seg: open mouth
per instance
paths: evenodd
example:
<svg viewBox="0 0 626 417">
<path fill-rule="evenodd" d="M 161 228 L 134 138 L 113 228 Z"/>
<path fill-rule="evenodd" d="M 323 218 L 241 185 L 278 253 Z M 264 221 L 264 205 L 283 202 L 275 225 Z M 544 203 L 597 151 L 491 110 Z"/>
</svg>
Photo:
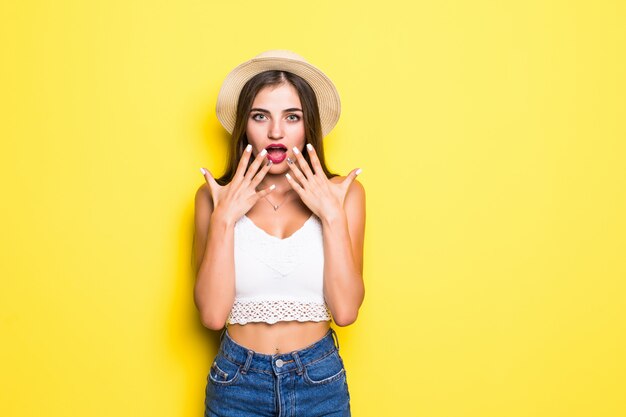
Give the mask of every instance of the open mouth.
<svg viewBox="0 0 626 417">
<path fill-rule="evenodd" d="M 272 163 L 276 164 L 281 162 L 286 159 L 287 153 L 287 146 L 280 144 L 271 144 L 266 147 L 267 153 L 267 158 L 272 161 Z"/>
</svg>

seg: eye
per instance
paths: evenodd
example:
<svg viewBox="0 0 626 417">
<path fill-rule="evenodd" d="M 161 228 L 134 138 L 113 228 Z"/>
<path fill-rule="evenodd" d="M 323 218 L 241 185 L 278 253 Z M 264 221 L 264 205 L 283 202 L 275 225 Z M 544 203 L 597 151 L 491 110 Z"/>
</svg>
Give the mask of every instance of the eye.
<svg viewBox="0 0 626 417">
<path fill-rule="evenodd" d="M 251 117 L 252 119 L 258 121 L 266 120 L 266 118 L 265 114 L 261 113 L 255 113 L 251 115 Z"/>
<path fill-rule="evenodd" d="M 299 115 L 293 114 L 291 114 L 287 116 L 287 120 L 292 122 L 299 121 L 301 119 Z"/>
</svg>

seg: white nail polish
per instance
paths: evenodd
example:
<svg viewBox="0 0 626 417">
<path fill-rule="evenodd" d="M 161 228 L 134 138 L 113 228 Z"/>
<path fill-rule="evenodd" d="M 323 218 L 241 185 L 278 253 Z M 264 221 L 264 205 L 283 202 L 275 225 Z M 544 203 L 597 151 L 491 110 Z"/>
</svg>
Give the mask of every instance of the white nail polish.
<svg viewBox="0 0 626 417">
<path fill-rule="evenodd" d="M 250 144 L 248 144 L 245 149 L 246 152 L 250 152 L 252 148 L 252 145 Z"/>
<path fill-rule="evenodd" d="M 268 188 L 271 190 L 275 189 L 276 185 L 275 187 L 275 184 L 273 184 Z"/>
<path fill-rule="evenodd" d="M 362 171 L 362 169 L 360 168 L 354 173 L 357 175 L 359 175 Z"/>
<path fill-rule="evenodd" d="M 263 155 L 267 154 L 267 150 L 265 149 L 263 149 L 260 154 L 261 156 L 265 156 Z"/>
<path fill-rule="evenodd" d="M 297 154 L 301 153 L 300 152 L 298 148 L 294 146 L 293 149 L 293 153 L 297 155 Z"/>
<path fill-rule="evenodd" d="M 204 168 L 200 168 L 201 173 L 204 175 L 206 175 L 206 170 Z"/>
<path fill-rule="evenodd" d="M 289 173 L 287 173 L 285 174 L 288 179 L 291 179 L 291 177 Z"/>
<path fill-rule="evenodd" d="M 311 151 L 313 150 L 313 146 L 309 143 L 306 145 L 308 150 Z"/>
</svg>

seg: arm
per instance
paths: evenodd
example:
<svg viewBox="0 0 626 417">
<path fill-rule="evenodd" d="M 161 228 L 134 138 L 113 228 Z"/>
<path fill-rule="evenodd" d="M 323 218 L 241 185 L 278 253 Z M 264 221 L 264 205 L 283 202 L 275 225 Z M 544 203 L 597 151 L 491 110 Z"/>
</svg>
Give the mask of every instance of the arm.
<svg viewBox="0 0 626 417">
<path fill-rule="evenodd" d="M 234 225 L 218 213 L 215 213 L 210 193 L 207 184 L 203 184 L 197 191 L 195 199 L 195 233 L 194 237 L 196 276 L 194 291 L 194 301 L 201 314 L 202 323 L 207 327 L 213 330 L 218 330 L 223 327 L 234 302 L 235 292 L 234 265 Z"/>
<path fill-rule="evenodd" d="M 363 266 L 363 253 L 365 218 L 365 192 L 363 187 L 358 181 L 354 180 L 347 192 L 344 204 L 344 210 L 338 210 L 322 218 L 324 250 L 324 295 L 335 322 L 338 326 L 347 326 L 355 321 L 364 298 L 364 285 L 362 276 Z M 330 180 L 335 183 L 343 181 L 343 177 L 335 177 Z"/>
</svg>

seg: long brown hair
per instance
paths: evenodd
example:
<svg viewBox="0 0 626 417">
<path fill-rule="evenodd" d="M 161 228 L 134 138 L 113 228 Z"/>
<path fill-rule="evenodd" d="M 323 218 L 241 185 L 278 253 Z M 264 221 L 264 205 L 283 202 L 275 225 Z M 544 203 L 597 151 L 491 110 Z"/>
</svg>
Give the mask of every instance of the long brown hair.
<svg viewBox="0 0 626 417">
<path fill-rule="evenodd" d="M 246 83 L 242 89 L 238 100 L 235 125 L 232 134 L 226 171 L 221 177 L 215 180 L 222 186 L 228 184 L 233 178 L 240 160 L 245 148 L 248 144 L 248 139 L 246 133 L 248 118 L 255 97 L 264 87 L 281 85 L 288 82 L 296 89 L 302 105 L 305 136 L 305 143 L 312 143 L 324 172 L 328 178 L 338 175 L 329 171 L 326 165 L 322 141 L 322 131 L 317 100 L 314 92 L 308 83 L 300 77 L 289 72 L 277 70 L 271 70 L 257 74 Z M 311 162 L 305 146 L 301 153 L 310 166 Z M 248 166 L 253 162 L 251 157 Z"/>
</svg>

